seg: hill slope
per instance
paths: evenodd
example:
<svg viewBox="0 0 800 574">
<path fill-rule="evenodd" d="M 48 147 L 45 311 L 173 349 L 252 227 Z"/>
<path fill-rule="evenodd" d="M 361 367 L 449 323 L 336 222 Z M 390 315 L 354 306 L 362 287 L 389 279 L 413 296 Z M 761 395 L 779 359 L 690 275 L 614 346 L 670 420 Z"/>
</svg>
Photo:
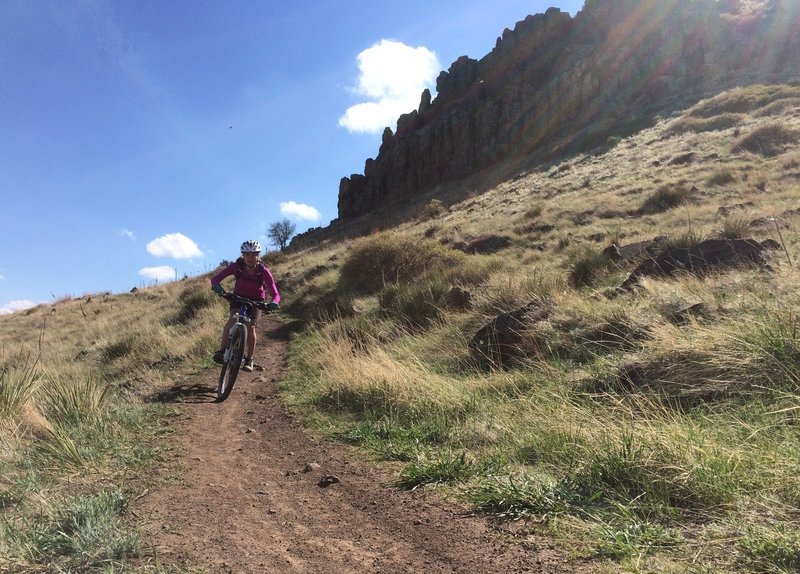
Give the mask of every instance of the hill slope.
<svg viewBox="0 0 800 574">
<path fill-rule="evenodd" d="M 793 571 L 800 563 L 800 545 L 793 511 L 800 499 L 794 478 L 800 451 L 794 427 L 800 398 L 800 346 L 796 326 L 800 162 L 800 89 L 788 86 L 753 86 L 724 92 L 594 154 L 579 154 L 541 171 L 533 170 L 449 206 L 431 199 L 415 219 L 357 241 L 329 242 L 275 260 L 291 311 L 314 325 L 297 343 L 284 393 L 289 404 L 317 420 L 336 437 L 361 446 L 384 459 L 404 463 L 398 482 L 408 488 L 443 487 L 499 519 L 515 519 L 520 539 L 546 531 L 578 560 L 591 562 L 600 571 Z M 758 258 L 735 256 L 715 268 L 702 246 L 739 244 L 757 246 Z M 695 253 L 694 263 L 666 271 L 664 261 L 677 262 L 680 253 Z M 641 262 L 654 273 L 641 271 L 634 289 L 620 289 Z"/>
</svg>

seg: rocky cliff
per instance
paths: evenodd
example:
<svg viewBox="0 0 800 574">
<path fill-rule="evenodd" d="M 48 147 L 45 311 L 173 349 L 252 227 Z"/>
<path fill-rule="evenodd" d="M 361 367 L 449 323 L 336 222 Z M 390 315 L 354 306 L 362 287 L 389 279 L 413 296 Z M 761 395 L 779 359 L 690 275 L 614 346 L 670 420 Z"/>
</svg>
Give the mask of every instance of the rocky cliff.
<svg viewBox="0 0 800 574">
<path fill-rule="evenodd" d="M 342 178 L 339 188 L 338 217 L 329 228 L 312 230 L 295 238 L 291 246 L 302 246 L 350 228 L 352 232 L 372 219 L 391 220 L 391 213 L 438 187 L 488 169 L 528 169 L 576 153 L 598 148 L 615 136 L 624 136 L 653 123 L 656 118 L 728 88 L 758 83 L 795 83 L 800 81 L 800 3 L 793 0 L 588 0 L 574 18 L 555 7 L 517 23 L 513 30 L 506 29 L 491 52 L 478 61 L 464 55 L 438 76 L 435 99 L 426 89 L 417 109 L 398 118 L 396 133 L 386 128 L 377 157 L 366 161 L 364 173 Z"/>
</svg>

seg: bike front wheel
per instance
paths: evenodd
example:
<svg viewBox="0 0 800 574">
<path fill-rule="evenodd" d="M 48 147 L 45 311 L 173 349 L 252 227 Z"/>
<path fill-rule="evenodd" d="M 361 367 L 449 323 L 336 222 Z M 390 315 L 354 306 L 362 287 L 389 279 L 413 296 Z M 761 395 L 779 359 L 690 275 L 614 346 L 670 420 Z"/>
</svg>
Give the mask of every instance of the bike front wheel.
<svg viewBox="0 0 800 574">
<path fill-rule="evenodd" d="M 222 367 L 217 388 L 217 401 L 221 402 L 228 398 L 233 388 L 242 363 L 247 337 L 245 326 L 241 324 L 233 325 L 228 352 L 226 352 L 228 359 Z"/>
</svg>

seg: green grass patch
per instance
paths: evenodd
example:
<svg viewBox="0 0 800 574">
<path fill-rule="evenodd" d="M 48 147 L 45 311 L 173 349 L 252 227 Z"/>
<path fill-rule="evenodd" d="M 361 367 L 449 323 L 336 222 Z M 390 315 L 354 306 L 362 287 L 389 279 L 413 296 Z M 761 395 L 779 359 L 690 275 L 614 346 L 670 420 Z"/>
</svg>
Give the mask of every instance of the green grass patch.
<svg viewBox="0 0 800 574">
<path fill-rule="evenodd" d="M 744 555 L 745 562 L 757 572 L 773 572 L 785 574 L 800 572 L 800 533 L 795 530 L 791 530 L 785 525 L 779 525 L 774 528 L 754 527 L 749 527 L 739 542 L 739 547 Z"/>
<path fill-rule="evenodd" d="M 481 511 L 505 519 L 514 520 L 534 517 L 542 520 L 575 511 L 585 503 L 576 492 L 574 485 L 567 479 L 555 480 L 548 476 L 528 473 L 509 473 L 500 475 L 490 475 L 479 481 L 469 492 L 469 500 Z"/>
<path fill-rule="evenodd" d="M 84 572 L 109 566 L 115 562 L 123 561 L 140 555 L 140 542 L 137 532 L 122 525 L 121 517 L 130 505 L 130 497 L 119 488 L 88 495 L 57 499 L 51 498 L 50 508 L 44 509 L 32 517 L 19 517 L 13 522 L 4 517 L 0 521 L 0 533 L 11 564 L 11 571 L 41 571 L 35 569 L 36 565 L 47 565 L 51 572 Z"/>
<path fill-rule="evenodd" d="M 438 450 L 420 452 L 417 457 L 403 468 L 394 484 L 402 489 L 413 490 L 421 486 L 446 484 L 450 485 L 464 483 L 475 477 L 485 473 L 490 469 L 495 470 L 503 464 L 497 457 L 486 459 L 481 459 L 463 450 L 459 452 L 445 448 Z"/>
</svg>

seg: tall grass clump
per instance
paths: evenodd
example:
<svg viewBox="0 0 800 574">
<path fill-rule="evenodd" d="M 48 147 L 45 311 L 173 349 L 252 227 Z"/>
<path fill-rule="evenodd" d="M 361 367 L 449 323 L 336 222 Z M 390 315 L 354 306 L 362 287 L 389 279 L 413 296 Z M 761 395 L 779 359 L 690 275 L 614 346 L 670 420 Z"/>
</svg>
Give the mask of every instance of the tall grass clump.
<svg viewBox="0 0 800 574">
<path fill-rule="evenodd" d="M 0 417 L 13 418 L 19 415 L 24 406 L 29 403 L 40 382 L 41 378 L 36 369 L 36 364 L 31 362 L 29 357 L 20 355 L 11 358 L 0 365 Z"/>
<path fill-rule="evenodd" d="M 671 135 L 680 135 L 689 132 L 696 133 L 700 133 L 712 131 L 720 131 L 734 127 L 742 123 L 746 117 L 745 114 L 733 113 L 724 113 L 716 116 L 703 118 L 689 116 L 683 117 L 673 122 L 666 130 L 666 134 Z"/>
<path fill-rule="evenodd" d="M 690 227 L 670 238 L 665 242 L 664 249 L 667 253 L 674 250 L 690 249 L 695 247 L 706 239 L 705 234 L 700 230 Z"/>
<path fill-rule="evenodd" d="M 435 269 L 444 269 L 458 264 L 467 256 L 462 253 L 454 251 L 430 240 L 419 240 L 409 236 L 386 232 L 363 238 L 354 244 L 340 270 L 340 287 L 345 291 L 364 294 L 373 294 L 381 290 L 386 284 L 418 280 L 425 273 Z"/>
<path fill-rule="evenodd" d="M 733 90 L 729 90 L 696 105 L 689 112 L 690 116 L 706 118 L 727 114 L 746 114 L 756 109 L 767 105 L 775 101 L 800 96 L 800 87 L 787 85 L 753 85 Z"/>
<path fill-rule="evenodd" d="M 732 184 L 736 179 L 734 175 L 728 170 L 720 170 L 711 175 L 706 181 L 709 186 L 722 186 Z"/>
<path fill-rule="evenodd" d="M 408 490 L 413 490 L 421 486 L 443 484 L 453 484 L 464 483 L 476 476 L 485 472 L 487 465 L 491 465 L 491 461 L 481 461 L 463 450 L 458 453 L 446 448 L 441 450 L 419 453 L 416 459 L 406 465 L 401 471 L 395 482 L 396 486 Z"/>
<path fill-rule="evenodd" d="M 432 373 L 428 367 L 413 356 L 407 355 L 401 359 L 393 355 L 391 351 L 379 346 L 372 347 L 365 353 L 353 354 L 350 346 L 329 340 L 324 345 L 325 353 L 316 360 L 320 373 L 320 379 L 317 384 L 315 403 L 335 411 L 362 417 L 399 417 L 404 420 L 415 421 L 421 416 L 458 416 L 471 408 L 469 393 L 446 378 Z"/>
<path fill-rule="evenodd" d="M 380 294 L 379 300 L 382 310 L 389 316 L 401 324 L 413 329 L 420 329 L 441 318 L 447 305 L 447 294 L 450 286 L 440 281 L 422 281 L 412 284 L 390 284 Z"/>
<path fill-rule="evenodd" d="M 657 214 L 679 206 L 688 200 L 691 195 L 690 190 L 683 186 L 677 185 L 663 185 L 650 195 L 643 203 L 638 210 L 640 214 Z"/>
<path fill-rule="evenodd" d="M 179 307 L 176 311 L 174 317 L 167 319 L 168 324 L 183 324 L 187 323 L 198 315 L 202 310 L 215 304 L 216 296 L 213 292 L 204 285 L 195 284 L 182 291 L 178 298 Z"/>
<path fill-rule="evenodd" d="M 739 342 L 740 355 L 748 354 L 753 356 L 756 363 L 750 372 L 742 373 L 742 377 L 756 387 L 770 391 L 798 393 L 800 389 L 800 318 L 793 313 L 784 314 L 770 313 L 763 317 L 761 321 L 752 323 L 743 333 L 741 341 L 737 341 L 738 337 L 734 336 L 734 343 Z"/>
<path fill-rule="evenodd" d="M 623 428 L 602 438 L 584 464 L 571 478 L 580 492 L 593 493 L 593 497 L 610 505 L 623 504 L 633 509 L 643 517 L 658 515 L 666 518 L 675 513 L 674 508 L 708 512 L 714 511 L 724 505 L 733 504 L 739 493 L 742 472 L 737 467 L 739 461 L 722 451 L 702 448 L 702 444 L 693 446 L 684 445 L 669 436 L 649 436 Z"/>
<path fill-rule="evenodd" d="M 103 416 L 110 390 L 109 385 L 91 373 L 71 370 L 47 374 L 47 383 L 43 385 L 39 394 L 38 401 L 44 413 L 49 419 L 74 424 L 84 421 L 93 421 L 98 420 Z"/>
<path fill-rule="evenodd" d="M 733 146 L 732 151 L 735 153 L 747 152 L 761 155 L 765 157 L 773 157 L 778 155 L 784 151 L 787 146 L 797 144 L 800 139 L 800 131 L 789 128 L 779 122 L 773 122 L 759 127 L 755 129 L 747 135 L 739 139 Z"/>
<path fill-rule="evenodd" d="M 617 268 L 609 256 L 604 253 L 596 251 L 590 248 L 586 248 L 579 251 L 572 257 L 569 265 L 568 278 L 569 284 L 573 287 L 578 288 L 595 285 L 600 278 L 606 276 L 610 272 Z"/>
<path fill-rule="evenodd" d="M 727 217 L 723 220 L 720 232 L 720 236 L 726 239 L 742 239 L 747 237 L 750 235 L 749 230 L 750 229 L 749 222 L 745 217 Z"/>
</svg>

